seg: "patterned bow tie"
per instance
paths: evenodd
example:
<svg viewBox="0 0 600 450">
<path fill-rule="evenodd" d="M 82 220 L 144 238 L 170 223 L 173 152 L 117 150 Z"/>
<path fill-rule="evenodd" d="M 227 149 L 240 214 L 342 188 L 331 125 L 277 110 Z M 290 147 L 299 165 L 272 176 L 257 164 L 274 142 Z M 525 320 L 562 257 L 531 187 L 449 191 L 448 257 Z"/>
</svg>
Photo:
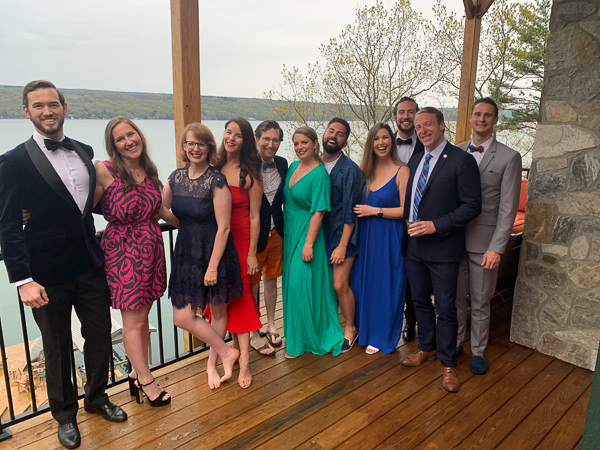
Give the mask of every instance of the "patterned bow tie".
<svg viewBox="0 0 600 450">
<path fill-rule="evenodd" d="M 413 142 L 412 137 L 407 139 L 403 139 L 399 137 L 397 137 L 397 145 L 411 145 Z"/>
<path fill-rule="evenodd" d="M 473 153 L 476 152 L 483 153 L 484 147 L 483 149 L 483 145 L 477 146 L 472 145 L 474 144 L 469 144 L 468 148 L 469 152 Z"/>
<path fill-rule="evenodd" d="M 44 139 L 44 143 L 47 149 L 53 152 L 57 150 L 58 148 L 62 148 L 66 150 L 74 150 L 74 148 L 70 139 L 68 138 L 63 139 L 65 140 L 60 141 L 56 141 L 48 139 Z"/>
<path fill-rule="evenodd" d="M 276 163 L 273 161 L 269 163 L 268 163 L 264 161 L 263 162 L 262 166 L 263 170 L 270 168 L 276 168 Z"/>
</svg>

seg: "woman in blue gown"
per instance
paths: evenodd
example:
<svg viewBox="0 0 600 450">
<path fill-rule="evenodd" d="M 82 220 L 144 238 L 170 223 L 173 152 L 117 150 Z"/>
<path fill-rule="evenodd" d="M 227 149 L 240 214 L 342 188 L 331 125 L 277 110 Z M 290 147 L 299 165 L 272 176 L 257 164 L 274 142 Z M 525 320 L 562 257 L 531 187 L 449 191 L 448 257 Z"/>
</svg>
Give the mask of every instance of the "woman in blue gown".
<svg viewBox="0 0 600 450">
<path fill-rule="evenodd" d="M 394 135 L 390 127 L 386 124 L 380 122 L 373 126 L 369 132 L 363 154 L 361 169 L 367 183 L 359 204 L 355 206 L 354 211 L 359 218 L 359 254 L 353 266 L 352 288 L 356 298 L 356 323 L 359 331 L 358 344 L 367 347 L 366 353 L 373 354 L 379 351 L 390 353 L 396 349 L 401 335 L 406 287 L 406 274 L 401 247 L 402 242 L 404 201 L 409 172 L 409 168 L 398 159 Z"/>
</svg>

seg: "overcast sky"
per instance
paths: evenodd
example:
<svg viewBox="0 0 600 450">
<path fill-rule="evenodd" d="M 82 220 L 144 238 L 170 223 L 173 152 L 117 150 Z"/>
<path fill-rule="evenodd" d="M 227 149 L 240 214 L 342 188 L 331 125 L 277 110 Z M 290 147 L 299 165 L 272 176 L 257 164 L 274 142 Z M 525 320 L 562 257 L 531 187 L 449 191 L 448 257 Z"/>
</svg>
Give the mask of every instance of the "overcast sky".
<svg viewBox="0 0 600 450">
<path fill-rule="evenodd" d="M 172 72 L 169 0 L 55 0 L 51 1 L 29 0 L 0 0 L 0 84 L 22 86 L 33 79 L 49 79 L 61 88 L 75 88 L 145 92 L 172 93 Z M 319 46 L 339 34 L 345 25 L 353 23 L 356 6 L 374 5 L 375 0 L 200 0 L 200 35 L 201 91 L 203 95 L 263 98 L 265 92 L 280 84 L 282 65 L 306 68 L 307 63 L 320 59 Z M 413 0 L 413 8 L 430 17 L 435 0 Z M 464 11 L 462 0 L 445 0 L 446 7 L 462 16 Z M 391 0 L 382 0 L 389 9 L 395 2 Z"/>
</svg>

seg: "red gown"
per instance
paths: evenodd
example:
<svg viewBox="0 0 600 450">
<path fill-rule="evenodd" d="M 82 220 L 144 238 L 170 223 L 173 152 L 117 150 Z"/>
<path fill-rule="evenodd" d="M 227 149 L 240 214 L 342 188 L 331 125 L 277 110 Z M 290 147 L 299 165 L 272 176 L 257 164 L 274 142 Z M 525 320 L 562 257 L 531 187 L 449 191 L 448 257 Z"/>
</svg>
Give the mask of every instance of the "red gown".
<svg viewBox="0 0 600 450">
<path fill-rule="evenodd" d="M 247 271 L 247 259 L 250 243 L 249 197 L 247 190 L 232 186 L 230 186 L 232 197 L 232 210 L 230 226 L 238 256 L 240 264 L 244 295 L 240 297 L 233 298 L 228 306 L 228 331 L 231 333 L 243 333 L 257 330 L 261 328 L 260 313 L 252 291 L 251 278 Z M 210 307 L 207 307 L 204 315 L 210 319 Z"/>
</svg>

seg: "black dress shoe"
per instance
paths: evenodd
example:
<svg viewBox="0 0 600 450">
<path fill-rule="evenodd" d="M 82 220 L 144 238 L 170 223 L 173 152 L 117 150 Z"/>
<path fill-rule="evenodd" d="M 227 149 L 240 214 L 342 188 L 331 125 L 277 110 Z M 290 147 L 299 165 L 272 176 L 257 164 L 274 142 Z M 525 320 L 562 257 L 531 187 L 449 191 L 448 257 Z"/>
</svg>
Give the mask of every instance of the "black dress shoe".
<svg viewBox="0 0 600 450">
<path fill-rule="evenodd" d="M 407 322 L 404 329 L 402 333 L 403 339 L 403 340 L 407 342 L 415 339 L 416 335 L 416 323 L 413 323 Z"/>
<path fill-rule="evenodd" d="M 106 420 L 110 422 L 117 422 L 115 423 L 126 421 L 128 416 L 125 411 L 118 406 L 110 402 L 106 403 L 106 404 L 99 407 L 97 406 L 89 405 L 84 407 L 85 411 L 92 413 L 99 413 Z"/>
<path fill-rule="evenodd" d="M 59 441 L 65 448 L 72 449 L 76 448 L 80 446 L 81 440 L 80 434 L 76 421 L 71 423 L 61 424 L 60 422 L 58 425 L 58 437 Z"/>
</svg>

